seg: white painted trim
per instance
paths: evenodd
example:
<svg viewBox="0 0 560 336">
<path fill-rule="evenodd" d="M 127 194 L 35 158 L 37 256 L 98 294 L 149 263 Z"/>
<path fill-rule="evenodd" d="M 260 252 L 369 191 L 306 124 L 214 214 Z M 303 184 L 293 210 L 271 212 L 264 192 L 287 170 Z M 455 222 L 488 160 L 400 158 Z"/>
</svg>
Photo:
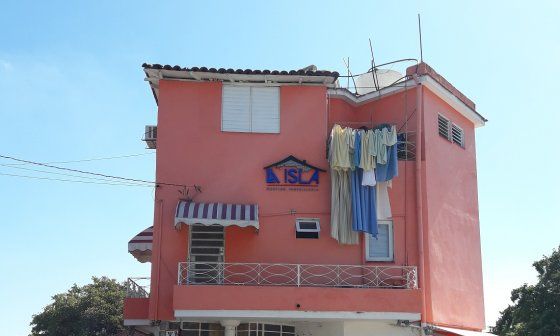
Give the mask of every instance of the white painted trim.
<svg viewBox="0 0 560 336">
<path fill-rule="evenodd" d="M 299 232 L 307 232 L 318 233 L 321 231 L 320 224 L 320 219 L 318 218 L 296 218 L 296 231 Z M 312 222 L 316 223 L 316 228 L 314 229 L 303 229 L 299 226 L 301 222 Z"/>
<path fill-rule="evenodd" d="M 225 227 L 235 225 L 235 226 L 244 227 L 252 226 L 259 230 L 259 221 L 244 220 L 218 219 L 195 219 L 179 218 L 175 218 L 175 226 L 178 230 L 182 224 L 191 225 L 201 224 L 202 225 L 220 225 Z"/>
<path fill-rule="evenodd" d="M 151 324 L 151 320 L 147 319 L 124 319 L 124 326 L 150 326 Z"/>
<path fill-rule="evenodd" d="M 175 318 L 182 319 L 186 318 L 193 319 L 230 319 L 249 320 L 254 321 L 255 319 L 282 320 L 289 320 L 293 321 L 300 320 L 312 321 L 339 320 L 406 320 L 415 321 L 420 319 L 420 313 L 394 312 L 363 312 L 341 311 L 290 311 L 268 310 L 175 310 Z"/>
<path fill-rule="evenodd" d="M 421 76 L 421 83 L 431 90 L 434 93 L 462 115 L 471 121 L 477 127 L 484 126 L 485 120 L 476 112 L 469 107 L 430 76 Z"/>
<path fill-rule="evenodd" d="M 438 330 L 443 331 L 454 333 L 458 335 L 465 336 L 492 336 L 495 334 L 485 333 L 487 332 L 472 331 L 459 329 L 446 327 L 434 326 L 435 330 L 438 331 Z"/>
<path fill-rule="evenodd" d="M 473 110 L 454 95 L 448 90 L 428 75 L 424 75 L 420 77 L 420 83 L 427 88 L 469 120 L 477 127 L 484 126 L 485 121 L 477 112 Z M 388 87 L 382 89 L 378 91 L 371 92 L 360 96 L 356 96 L 346 89 L 337 88 L 329 89 L 328 93 L 331 98 L 339 98 L 354 106 L 358 106 L 405 90 L 416 88 L 416 85 L 413 80 L 408 80 L 400 83 L 396 86 Z M 406 88 L 402 86 L 406 84 Z"/>
<path fill-rule="evenodd" d="M 364 233 L 366 241 L 365 240 L 366 261 L 370 261 L 375 262 L 375 261 L 384 262 L 390 262 L 394 261 L 394 240 L 393 225 L 394 225 L 392 220 L 378 220 L 378 224 L 388 225 L 388 236 L 389 242 L 388 240 L 389 250 L 389 256 L 385 258 L 380 257 L 376 258 L 374 257 L 370 257 L 369 244 L 369 239 L 376 239 L 372 235 L 368 233 Z"/>
</svg>

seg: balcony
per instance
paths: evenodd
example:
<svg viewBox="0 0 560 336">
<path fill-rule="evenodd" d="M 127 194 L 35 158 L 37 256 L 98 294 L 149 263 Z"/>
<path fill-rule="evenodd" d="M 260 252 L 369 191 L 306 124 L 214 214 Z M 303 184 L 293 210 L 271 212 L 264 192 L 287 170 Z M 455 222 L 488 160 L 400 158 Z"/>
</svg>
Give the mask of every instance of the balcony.
<svg viewBox="0 0 560 336">
<path fill-rule="evenodd" d="M 149 298 L 150 286 L 150 277 L 136 277 L 134 278 L 128 278 L 125 284 L 126 288 L 126 298 Z"/>
<path fill-rule="evenodd" d="M 177 318 L 213 318 L 217 311 L 232 317 L 238 312 L 252 310 L 265 313 L 261 318 L 273 318 L 265 312 L 281 312 L 295 318 L 306 312 L 360 312 L 382 316 L 388 312 L 398 312 L 410 319 L 416 318 L 421 310 L 420 291 L 417 284 L 417 271 L 415 266 L 323 265 L 305 264 L 232 263 L 180 262 L 177 282 L 173 294 L 173 309 Z M 204 315 L 193 316 L 193 312 Z"/>
<path fill-rule="evenodd" d="M 378 266 L 356 265 L 328 265 L 306 264 L 236 263 L 179 262 L 178 285 L 215 285 L 238 286 L 276 286 L 309 287 L 363 288 L 417 289 L 417 270 L 415 266 Z"/>
<path fill-rule="evenodd" d="M 130 278 L 125 282 L 126 290 L 126 297 L 124 301 L 124 319 L 125 325 L 138 325 L 142 321 L 147 324 L 149 308 L 150 278 L 146 277 L 141 277 L 137 278 Z"/>
</svg>

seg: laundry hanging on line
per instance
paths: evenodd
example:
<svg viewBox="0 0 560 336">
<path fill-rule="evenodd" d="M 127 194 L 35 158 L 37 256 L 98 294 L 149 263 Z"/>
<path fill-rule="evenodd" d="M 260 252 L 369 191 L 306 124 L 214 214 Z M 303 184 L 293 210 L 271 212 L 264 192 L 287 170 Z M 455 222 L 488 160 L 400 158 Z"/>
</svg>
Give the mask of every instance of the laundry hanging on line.
<svg viewBox="0 0 560 336">
<path fill-rule="evenodd" d="M 354 244 L 358 243 L 357 232 L 366 232 L 377 237 L 377 220 L 387 219 L 392 217 L 387 189 L 391 184 L 391 180 L 398 175 L 397 138 L 397 132 L 394 125 L 383 124 L 373 129 L 353 129 L 348 127 L 344 128 L 337 124 L 332 127 L 331 134 L 327 142 L 327 156 L 331 169 L 331 185 L 332 189 L 331 208 L 331 236 L 342 244 Z"/>
</svg>

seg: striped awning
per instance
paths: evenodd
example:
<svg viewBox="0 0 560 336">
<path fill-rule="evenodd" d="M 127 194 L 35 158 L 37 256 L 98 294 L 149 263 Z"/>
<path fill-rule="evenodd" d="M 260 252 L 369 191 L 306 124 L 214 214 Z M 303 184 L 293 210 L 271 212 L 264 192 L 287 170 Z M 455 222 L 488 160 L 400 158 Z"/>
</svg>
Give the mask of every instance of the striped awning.
<svg viewBox="0 0 560 336">
<path fill-rule="evenodd" d="M 128 250 L 139 262 L 143 263 L 151 261 L 152 250 L 153 234 L 153 227 L 149 227 L 135 236 L 129 241 L 128 246 Z"/>
<path fill-rule="evenodd" d="M 258 212 L 258 204 L 238 204 L 216 203 L 198 203 L 181 200 L 177 206 L 175 220 L 175 226 L 178 227 L 182 224 L 192 225 L 193 224 L 230 226 L 235 225 L 242 227 L 252 226 L 259 229 Z"/>
</svg>

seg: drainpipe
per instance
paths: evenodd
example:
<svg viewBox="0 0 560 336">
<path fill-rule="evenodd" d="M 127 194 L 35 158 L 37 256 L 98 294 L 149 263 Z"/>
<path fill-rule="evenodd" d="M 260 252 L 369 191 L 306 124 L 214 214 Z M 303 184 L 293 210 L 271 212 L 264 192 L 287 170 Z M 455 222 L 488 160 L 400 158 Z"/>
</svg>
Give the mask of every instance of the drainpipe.
<svg viewBox="0 0 560 336">
<path fill-rule="evenodd" d="M 418 274 L 421 291 L 421 334 L 424 335 L 424 328 L 426 325 L 426 293 L 424 255 L 424 236 L 422 198 L 422 162 L 421 158 L 422 152 L 422 123 L 424 111 L 423 100 L 423 90 L 422 85 L 417 74 L 416 73 L 412 75 L 417 87 L 416 110 L 417 115 L 416 126 L 416 160 L 415 164 L 416 186 L 416 212 L 418 232 L 418 245 L 419 257 Z"/>
</svg>

